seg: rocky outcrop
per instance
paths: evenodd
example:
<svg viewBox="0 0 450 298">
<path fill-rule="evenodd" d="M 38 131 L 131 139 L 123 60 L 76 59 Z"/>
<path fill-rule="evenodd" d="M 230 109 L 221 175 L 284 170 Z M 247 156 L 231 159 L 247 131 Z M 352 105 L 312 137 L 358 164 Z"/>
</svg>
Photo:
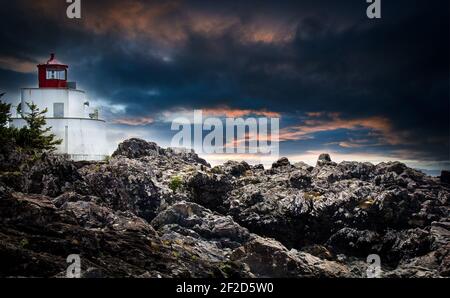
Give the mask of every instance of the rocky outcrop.
<svg viewBox="0 0 450 298">
<path fill-rule="evenodd" d="M 440 181 L 445 184 L 450 184 L 450 171 L 443 171 L 441 172 Z"/>
<path fill-rule="evenodd" d="M 280 158 L 269 170 L 260 165 L 252 166 L 244 162 L 230 161 L 212 168 L 191 150 L 160 148 L 157 144 L 137 139 L 130 139 L 120 144 L 110 159 L 104 162 L 73 162 L 62 156 L 44 155 L 34 159 L 9 150 L 8 154 L 20 160 L 15 166 L 0 159 L 0 261 L 0 276 L 63 276 L 67 265 L 65 259 L 69 254 L 78 253 L 82 256 L 83 277 L 123 276 L 144 277 L 365 277 L 367 267 L 366 259 L 369 254 L 379 254 L 384 277 L 441 277 L 450 275 L 450 188 L 444 172 L 439 179 L 430 177 L 399 162 L 377 164 L 350 162 L 335 163 L 328 154 L 321 154 L 314 168 L 302 162 L 292 163 L 286 158 Z"/>
<path fill-rule="evenodd" d="M 193 150 L 189 150 L 182 148 L 169 148 L 165 149 L 160 147 L 155 143 L 151 142 L 147 142 L 140 139 L 133 138 L 125 141 L 119 144 L 118 148 L 112 155 L 113 157 L 117 157 L 121 156 L 134 159 L 144 157 L 152 157 L 159 158 L 163 156 L 174 159 L 179 159 L 189 163 L 200 164 L 209 167 L 211 166 L 203 159 L 199 157 Z"/>
<path fill-rule="evenodd" d="M 66 259 L 69 254 L 80 254 L 82 270 L 86 276 L 107 277 L 243 277 L 251 275 L 234 262 L 227 260 L 213 260 L 198 250 L 196 246 L 182 239 L 174 239 L 162 238 L 147 221 L 128 212 L 114 211 L 106 207 L 102 207 L 90 201 L 67 202 L 58 208 L 48 196 L 16 193 L 11 194 L 3 193 L 0 199 L 0 252 L 0 261 L 2 265 L 0 276 L 5 277 L 21 276 L 38 277 L 52 277 L 65 276 L 67 266 Z"/>
<path fill-rule="evenodd" d="M 345 277 L 351 277 L 353 276 L 345 265 L 333 261 L 323 260 L 308 253 L 296 251 L 295 249 L 289 250 L 275 240 L 255 236 L 252 240 L 247 242 L 244 246 L 234 251 L 232 258 L 238 260 L 247 264 L 251 272 L 260 277 L 324 277 L 328 278 Z"/>
</svg>

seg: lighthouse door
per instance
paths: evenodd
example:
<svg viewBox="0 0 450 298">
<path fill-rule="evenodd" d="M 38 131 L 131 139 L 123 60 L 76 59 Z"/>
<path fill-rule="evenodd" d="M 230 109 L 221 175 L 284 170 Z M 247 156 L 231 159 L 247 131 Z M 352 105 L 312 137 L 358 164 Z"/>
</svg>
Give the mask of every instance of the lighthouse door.
<svg viewBox="0 0 450 298">
<path fill-rule="evenodd" d="M 64 116 L 64 103 L 54 103 L 53 106 L 54 118 L 63 118 Z"/>
</svg>

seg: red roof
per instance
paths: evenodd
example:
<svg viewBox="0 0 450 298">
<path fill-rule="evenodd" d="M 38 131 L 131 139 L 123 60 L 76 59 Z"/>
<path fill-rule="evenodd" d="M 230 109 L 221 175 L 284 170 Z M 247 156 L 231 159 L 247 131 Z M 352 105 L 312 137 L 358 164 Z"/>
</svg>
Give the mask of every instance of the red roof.
<svg viewBox="0 0 450 298">
<path fill-rule="evenodd" d="M 50 59 L 45 63 L 47 64 L 40 64 L 43 65 L 54 65 L 63 66 L 67 67 L 68 66 L 64 64 L 57 60 L 54 53 L 51 53 L 50 55 Z"/>
</svg>

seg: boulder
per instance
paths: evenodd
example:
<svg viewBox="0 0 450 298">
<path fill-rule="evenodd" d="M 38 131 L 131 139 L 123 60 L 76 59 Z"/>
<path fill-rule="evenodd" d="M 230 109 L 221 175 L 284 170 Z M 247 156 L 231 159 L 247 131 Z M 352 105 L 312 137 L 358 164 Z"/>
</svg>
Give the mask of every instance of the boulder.
<svg viewBox="0 0 450 298">
<path fill-rule="evenodd" d="M 289 250 L 280 243 L 274 240 L 260 237 L 256 237 L 248 242 L 241 248 L 233 252 L 232 259 L 237 260 L 248 265 L 250 271 L 258 277 L 307 277 L 322 278 L 351 277 L 352 275 L 345 266 L 336 262 L 321 259 L 305 252 L 299 252 L 295 250 Z"/>
<path fill-rule="evenodd" d="M 450 184 L 450 171 L 445 171 L 445 170 L 441 172 L 440 179 L 441 183 L 446 184 Z"/>
</svg>

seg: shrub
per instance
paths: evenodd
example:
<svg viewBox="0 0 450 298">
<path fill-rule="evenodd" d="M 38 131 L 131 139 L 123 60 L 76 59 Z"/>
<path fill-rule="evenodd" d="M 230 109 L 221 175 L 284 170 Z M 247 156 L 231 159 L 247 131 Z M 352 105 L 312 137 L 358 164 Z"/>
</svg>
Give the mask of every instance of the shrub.
<svg viewBox="0 0 450 298">
<path fill-rule="evenodd" d="M 182 185 L 182 180 L 179 176 L 176 176 L 172 177 L 170 182 L 169 184 L 169 188 L 174 192 L 176 192 Z"/>
</svg>

